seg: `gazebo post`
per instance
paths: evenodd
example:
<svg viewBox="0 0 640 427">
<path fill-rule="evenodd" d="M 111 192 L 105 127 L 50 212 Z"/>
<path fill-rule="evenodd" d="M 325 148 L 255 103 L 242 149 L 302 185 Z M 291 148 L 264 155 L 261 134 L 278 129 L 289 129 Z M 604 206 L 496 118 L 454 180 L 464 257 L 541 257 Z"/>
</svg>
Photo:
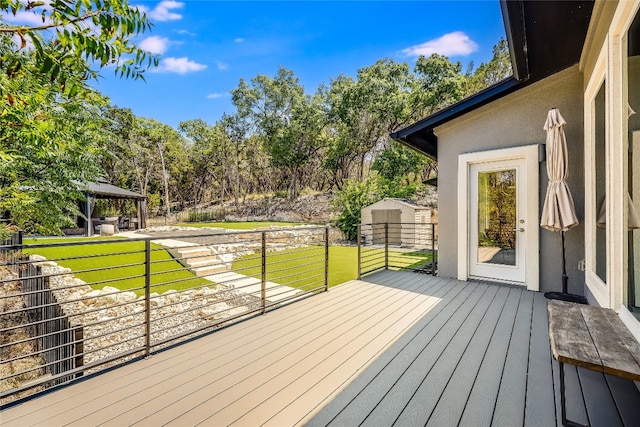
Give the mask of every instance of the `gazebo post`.
<svg viewBox="0 0 640 427">
<path fill-rule="evenodd" d="M 85 193 L 86 199 L 85 207 L 85 211 L 84 213 L 86 218 L 85 223 L 85 231 L 86 236 L 91 237 L 93 234 L 93 225 L 91 219 L 91 196 L 89 193 Z"/>
</svg>

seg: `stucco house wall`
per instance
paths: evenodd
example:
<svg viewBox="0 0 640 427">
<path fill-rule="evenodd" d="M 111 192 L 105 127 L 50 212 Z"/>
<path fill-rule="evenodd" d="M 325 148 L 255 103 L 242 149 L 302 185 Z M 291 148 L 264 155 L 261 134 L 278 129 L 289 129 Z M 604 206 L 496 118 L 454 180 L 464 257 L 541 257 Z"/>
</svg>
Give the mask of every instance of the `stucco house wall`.
<svg viewBox="0 0 640 427">
<path fill-rule="evenodd" d="M 446 277 L 457 277 L 457 227 L 459 214 L 466 215 L 458 210 L 457 178 L 458 174 L 458 155 L 465 153 L 536 144 L 544 144 L 546 136 L 543 127 L 549 108 L 557 107 L 567 122 L 566 131 L 568 147 L 570 152 L 568 184 L 573 196 L 578 217 L 581 224 L 566 233 L 567 273 L 569 277 L 569 292 L 583 294 L 584 273 L 578 270 L 578 262 L 584 258 L 584 230 L 582 222 L 584 217 L 583 106 L 583 79 L 578 67 L 574 66 L 451 121 L 434 129 L 438 139 L 438 152 L 439 274 Z M 540 244 L 540 290 L 557 290 L 561 279 L 561 252 L 560 237 L 558 233 L 540 229 L 538 221 L 527 226 L 539 228 Z M 540 183 L 531 183 L 539 187 L 540 215 L 547 186 L 546 162 L 541 162 L 540 167 Z"/>
</svg>

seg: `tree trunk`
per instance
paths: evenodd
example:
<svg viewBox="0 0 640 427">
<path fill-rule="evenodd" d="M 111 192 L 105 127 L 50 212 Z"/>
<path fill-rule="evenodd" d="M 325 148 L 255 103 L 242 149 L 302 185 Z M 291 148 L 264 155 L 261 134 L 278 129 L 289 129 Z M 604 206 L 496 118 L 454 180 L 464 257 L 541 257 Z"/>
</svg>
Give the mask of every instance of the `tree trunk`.
<svg viewBox="0 0 640 427">
<path fill-rule="evenodd" d="M 169 190 L 168 187 L 168 179 L 165 164 L 164 156 L 162 147 L 160 143 L 157 144 L 160 156 L 163 173 L 164 190 L 165 200 L 165 226 L 169 222 L 170 212 Z"/>
</svg>

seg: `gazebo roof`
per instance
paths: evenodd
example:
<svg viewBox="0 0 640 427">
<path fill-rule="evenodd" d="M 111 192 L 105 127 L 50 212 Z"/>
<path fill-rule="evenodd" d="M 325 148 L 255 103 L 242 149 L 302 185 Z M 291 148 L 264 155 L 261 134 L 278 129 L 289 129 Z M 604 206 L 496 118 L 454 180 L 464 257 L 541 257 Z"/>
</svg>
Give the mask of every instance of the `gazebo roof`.
<svg viewBox="0 0 640 427">
<path fill-rule="evenodd" d="M 98 198 L 125 199 L 146 199 L 146 196 L 129 190 L 118 187 L 103 180 L 99 180 L 96 182 L 89 182 L 81 185 L 84 192 L 88 194 L 94 195 Z"/>
</svg>

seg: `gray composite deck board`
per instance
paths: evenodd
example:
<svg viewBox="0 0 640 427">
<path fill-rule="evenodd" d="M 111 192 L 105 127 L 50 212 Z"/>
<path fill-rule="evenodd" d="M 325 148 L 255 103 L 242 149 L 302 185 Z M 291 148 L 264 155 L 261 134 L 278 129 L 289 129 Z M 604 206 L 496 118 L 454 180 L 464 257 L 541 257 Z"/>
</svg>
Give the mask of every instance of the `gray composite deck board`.
<svg viewBox="0 0 640 427">
<path fill-rule="evenodd" d="M 555 408 L 554 387 L 553 382 L 551 356 L 549 344 L 548 321 L 548 315 L 544 310 L 547 305 L 546 298 L 537 293 L 534 297 L 534 307 L 531 328 L 530 352 L 527 382 L 527 395 L 536 396 L 536 399 L 527 399 L 525 406 L 525 425 L 546 427 L 554 425 L 557 415 L 549 408 Z"/>
<path fill-rule="evenodd" d="M 461 426 L 486 426 L 491 425 L 495 403 L 497 398 L 507 352 L 522 291 L 521 290 L 511 289 L 509 296 L 502 311 L 486 352 L 483 356 L 480 368 L 476 374 L 476 378 L 468 397 L 465 406 L 460 422 Z"/>
<path fill-rule="evenodd" d="M 496 425 L 524 425 L 524 408 L 526 396 L 526 384 L 529 353 L 530 329 L 532 315 L 533 293 L 523 292 L 521 297 L 510 341 L 504 368 L 494 412 L 492 423 Z"/>
<path fill-rule="evenodd" d="M 548 339 L 546 301 L 542 295 L 516 287 L 471 281 L 467 282 L 406 272 L 379 272 L 290 305 L 79 382 L 8 408 L 0 414 L 0 425 L 5 426 L 103 425 L 107 426 L 210 425 L 338 426 L 371 425 L 462 425 L 477 426 L 552 425 L 558 423 L 557 363 L 551 359 Z M 583 402 L 578 371 L 567 365 L 567 387 L 570 403 Z M 605 387 L 595 378 L 585 378 L 593 390 L 586 392 L 588 411 L 601 411 L 597 397 Z M 626 425 L 633 425 L 639 419 L 633 405 L 639 399 L 633 395 L 622 413 Z M 624 401 L 629 393 L 629 383 L 616 385 L 617 400 Z M 576 407 L 586 422 L 585 405 Z M 613 400 L 609 399 L 605 413 L 609 414 Z"/>
</svg>

